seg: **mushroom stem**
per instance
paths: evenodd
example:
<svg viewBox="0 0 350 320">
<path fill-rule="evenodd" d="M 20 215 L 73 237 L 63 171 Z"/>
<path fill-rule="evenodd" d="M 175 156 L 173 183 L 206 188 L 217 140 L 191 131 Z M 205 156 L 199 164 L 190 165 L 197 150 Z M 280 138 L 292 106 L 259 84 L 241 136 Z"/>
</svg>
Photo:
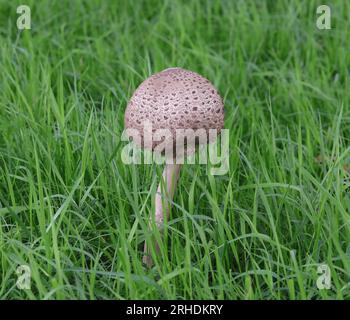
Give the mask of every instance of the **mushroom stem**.
<svg viewBox="0 0 350 320">
<path fill-rule="evenodd" d="M 168 199 L 172 200 L 176 187 L 177 181 L 179 176 L 181 165 L 179 164 L 166 164 L 163 173 L 162 178 L 164 182 L 165 191 L 162 187 L 162 182 L 159 183 L 156 195 L 155 196 L 155 222 L 159 230 L 162 226 L 165 216 L 169 219 L 169 216 L 171 204 Z M 150 268 L 153 264 L 153 260 L 151 256 L 151 253 L 145 241 L 144 246 L 144 251 L 143 262 Z M 157 254 L 160 251 L 159 244 L 156 241 L 155 245 Z M 150 220 L 150 228 L 152 232 L 152 225 Z"/>
</svg>

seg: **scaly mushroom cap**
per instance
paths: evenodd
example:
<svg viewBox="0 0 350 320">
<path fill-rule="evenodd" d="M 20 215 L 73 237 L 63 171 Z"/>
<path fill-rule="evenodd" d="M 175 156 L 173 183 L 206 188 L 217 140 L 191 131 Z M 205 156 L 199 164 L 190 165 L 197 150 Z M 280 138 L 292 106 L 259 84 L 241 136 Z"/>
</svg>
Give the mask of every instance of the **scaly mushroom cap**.
<svg viewBox="0 0 350 320">
<path fill-rule="evenodd" d="M 179 68 L 169 68 L 151 76 L 139 85 L 128 104 L 125 113 L 125 127 L 138 130 L 143 143 L 143 131 L 145 122 L 150 122 L 154 133 L 157 129 L 170 129 L 175 141 L 176 137 L 175 129 L 205 129 L 207 133 L 211 129 L 218 129 L 218 134 L 223 127 L 224 119 L 224 107 L 222 99 L 213 85 L 205 78 L 195 72 Z M 153 141 L 152 148 L 153 148 L 162 141 Z"/>
</svg>

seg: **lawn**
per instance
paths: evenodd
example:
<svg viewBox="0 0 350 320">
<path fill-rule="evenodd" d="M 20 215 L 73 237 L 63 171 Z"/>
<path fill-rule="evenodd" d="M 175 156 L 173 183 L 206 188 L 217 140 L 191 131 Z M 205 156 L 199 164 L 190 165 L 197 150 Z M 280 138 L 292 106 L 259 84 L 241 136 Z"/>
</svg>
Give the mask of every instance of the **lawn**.
<svg viewBox="0 0 350 320">
<path fill-rule="evenodd" d="M 331 8 L 331 30 L 319 30 L 316 26 L 318 1 L 181 1 L 177 0 L 153 1 L 67 1 L 0 1 L 0 299 L 350 299 L 350 32 L 350 3 L 346 1 L 328 1 Z M 230 169 L 226 175 L 211 176 L 206 165 L 183 165 L 170 217 L 166 222 L 160 255 L 154 254 L 155 264 L 151 269 L 142 264 L 143 241 L 149 238 L 147 222 L 155 207 L 152 202 L 162 171 L 161 165 L 124 165 L 121 159 L 125 107 L 133 92 L 142 81 L 155 72 L 176 66 L 195 71 L 211 80 L 225 100 L 225 128 L 230 130 Z M 18 30 L 16 7 L 26 3 L 31 9 L 31 30 Z M 31 273 L 30 290 L 17 285 L 17 267 L 27 265 Z M 320 288 L 319 268 L 330 271 L 330 288 Z"/>
</svg>

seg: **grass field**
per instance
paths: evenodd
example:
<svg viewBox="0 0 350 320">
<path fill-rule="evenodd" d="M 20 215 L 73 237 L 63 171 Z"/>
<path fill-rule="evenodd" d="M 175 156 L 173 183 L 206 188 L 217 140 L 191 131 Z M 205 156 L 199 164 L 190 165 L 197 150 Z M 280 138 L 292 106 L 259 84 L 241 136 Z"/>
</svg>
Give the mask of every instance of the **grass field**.
<svg viewBox="0 0 350 320">
<path fill-rule="evenodd" d="M 67 1 L 0 1 L 0 298 L 8 299 L 350 299 L 350 293 L 350 53 L 350 3 L 346 1 L 328 1 L 332 11 L 332 30 L 318 30 L 316 25 L 318 1 Z M 160 255 L 154 255 L 156 265 L 149 270 L 141 263 L 143 243 L 147 235 L 147 221 L 154 207 L 151 200 L 163 169 L 154 165 L 126 166 L 121 161 L 120 154 L 124 143 L 120 141 L 127 102 L 138 85 L 151 74 L 174 65 L 198 72 L 213 82 L 225 100 L 225 128 L 230 129 L 230 172 L 225 176 L 210 176 L 205 165 L 185 165 L 182 169 L 170 219 L 166 224 Z M 16 25 L 18 4 L 28 4 L 31 9 L 32 30 L 18 31 Z M 16 285 L 16 268 L 27 264 L 31 270 L 31 290 L 21 290 Z M 331 288 L 320 290 L 317 286 L 319 264 L 327 264 L 331 273 Z"/>
</svg>

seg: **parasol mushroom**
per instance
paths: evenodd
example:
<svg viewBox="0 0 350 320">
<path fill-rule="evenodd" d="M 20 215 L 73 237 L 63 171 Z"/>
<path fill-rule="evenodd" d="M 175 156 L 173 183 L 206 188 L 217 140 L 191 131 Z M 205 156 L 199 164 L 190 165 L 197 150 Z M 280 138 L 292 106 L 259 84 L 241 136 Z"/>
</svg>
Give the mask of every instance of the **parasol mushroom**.
<svg viewBox="0 0 350 320">
<path fill-rule="evenodd" d="M 210 129 L 216 129 L 219 133 L 223 127 L 224 117 L 224 108 L 222 99 L 213 85 L 205 78 L 195 72 L 179 68 L 169 68 L 153 75 L 140 84 L 130 100 L 125 111 L 125 127 L 138 130 L 141 136 L 141 147 L 154 150 L 162 143 L 171 149 L 178 139 L 177 130 L 182 129 L 204 130 L 207 135 Z M 170 204 L 168 200 L 173 198 L 180 170 L 181 164 L 175 161 L 167 161 L 164 169 L 163 176 L 165 189 L 164 191 L 160 182 L 155 197 L 155 220 L 157 227 L 161 228 L 164 218 L 169 216 Z M 153 139 L 158 129 L 166 129 L 171 133 L 170 140 L 164 144 L 164 139 Z M 153 261 L 145 240 L 143 262 L 148 266 L 152 266 Z M 144 126 L 146 122 L 152 124 L 151 139 L 145 137 Z M 156 249 L 159 253 L 159 246 L 156 242 Z M 176 154 L 171 157 L 175 159 Z"/>
</svg>

